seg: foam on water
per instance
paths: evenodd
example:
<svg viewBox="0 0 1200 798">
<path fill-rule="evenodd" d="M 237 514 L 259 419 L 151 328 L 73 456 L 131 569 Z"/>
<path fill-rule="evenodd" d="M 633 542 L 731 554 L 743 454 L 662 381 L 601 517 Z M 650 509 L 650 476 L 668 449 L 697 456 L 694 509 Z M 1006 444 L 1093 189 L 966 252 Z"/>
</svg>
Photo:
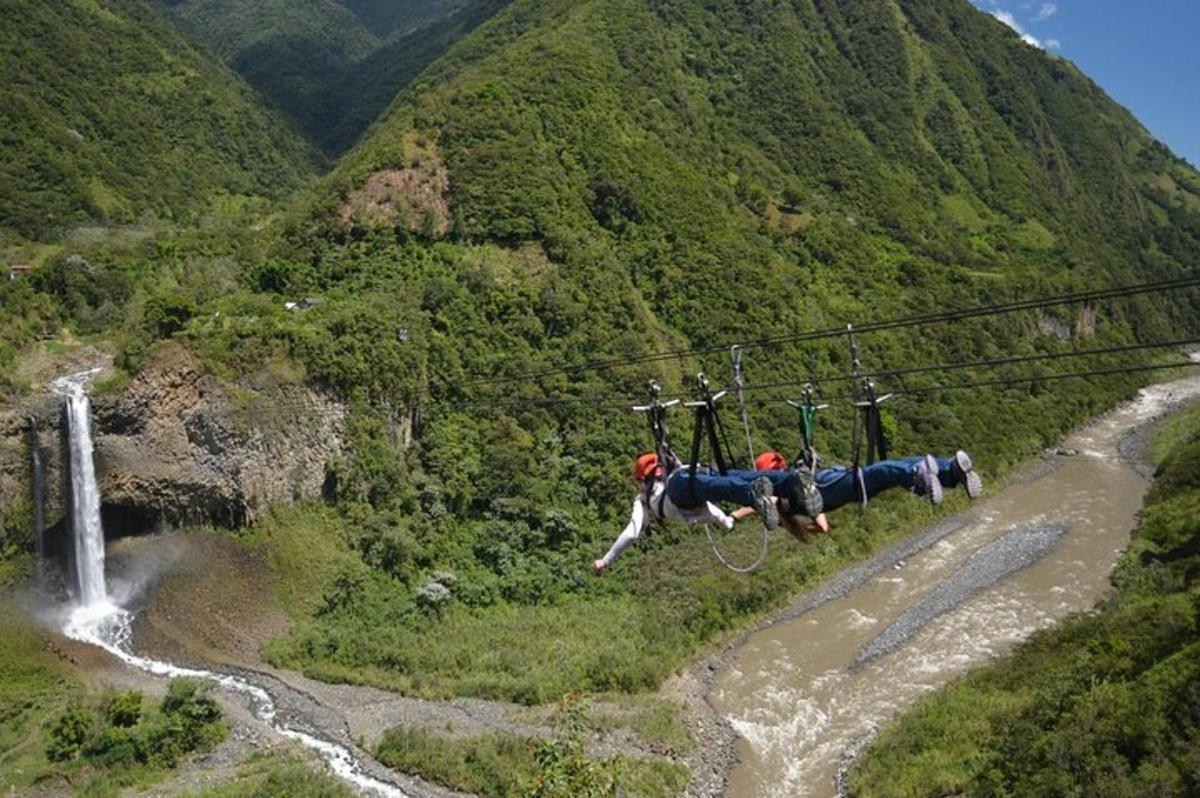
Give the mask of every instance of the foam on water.
<svg viewBox="0 0 1200 798">
<path fill-rule="evenodd" d="M 99 647 L 133 667 L 160 677 L 173 678 L 194 678 L 213 681 L 226 691 L 248 697 L 257 717 L 283 736 L 297 741 L 318 753 L 330 766 L 336 775 L 359 788 L 364 793 L 392 798 L 406 798 L 406 793 L 395 786 L 368 775 L 349 749 L 283 724 L 279 719 L 275 701 L 268 691 L 240 677 L 205 670 L 184 667 L 134 654 L 129 647 L 132 631 L 132 614 L 106 600 L 87 606 L 77 607 L 70 611 L 63 628 L 64 633 L 73 639 Z"/>
</svg>

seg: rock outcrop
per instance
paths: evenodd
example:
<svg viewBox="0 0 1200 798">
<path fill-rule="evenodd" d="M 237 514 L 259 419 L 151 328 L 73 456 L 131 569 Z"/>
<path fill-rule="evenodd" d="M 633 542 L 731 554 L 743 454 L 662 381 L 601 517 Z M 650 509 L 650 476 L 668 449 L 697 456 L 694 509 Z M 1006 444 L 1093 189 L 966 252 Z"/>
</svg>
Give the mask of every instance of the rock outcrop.
<svg viewBox="0 0 1200 798">
<path fill-rule="evenodd" d="M 136 534 L 163 526 L 200 522 L 234 527 L 254 520 L 269 505 L 322 496 L 331 464 L 344 452 L 345 404 L 305 384 L 261 378 L 229 386 L 205 371 L 182 349 L 175 348 L 157 358 L 119 392 L 100 392 L 93 399 L 93 437 L 106 531 L 109 535 Z M 61 405 L 44 397 L 19 409 L 10 408 L 0 413 L 0 507 L 29 497 L 30 414 L 38 417 L 37 442 L 46 465 L 46 523 L 52 527 L 64 516 Z"/>
</svg>

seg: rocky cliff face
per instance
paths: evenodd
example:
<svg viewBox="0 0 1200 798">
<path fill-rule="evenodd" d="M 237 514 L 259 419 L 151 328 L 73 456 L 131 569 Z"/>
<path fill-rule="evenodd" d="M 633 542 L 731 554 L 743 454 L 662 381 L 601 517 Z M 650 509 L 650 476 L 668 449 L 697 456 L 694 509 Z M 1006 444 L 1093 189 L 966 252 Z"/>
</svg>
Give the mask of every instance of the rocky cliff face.
<svg viewBox="0 0 1200 798">
<path fill-rule="evenodd" d="M 229 386 L 201 370 L 190 357 L 178 350 L 150 365 L 120 391 L 96 396 L 93 401 L 95 457 L 108 535 L 137 534 L 164 526 L 200 521 L 235 527 L 253 520 L 269 505 L 322 496 L 330 464 L 344 452 L 345 405 L 303 384 L 266 381 Z M 46 523 L 53 529 L 65 512 L 61 405 L 45 395 L 23 406 L 0 411 L 0 508 L 27 502 L 30 492 L 30 447 L 35 439 L 46 465 Z M 36 439 L 30 434 L 30 414 L 38 418 Z"/>
</svg>

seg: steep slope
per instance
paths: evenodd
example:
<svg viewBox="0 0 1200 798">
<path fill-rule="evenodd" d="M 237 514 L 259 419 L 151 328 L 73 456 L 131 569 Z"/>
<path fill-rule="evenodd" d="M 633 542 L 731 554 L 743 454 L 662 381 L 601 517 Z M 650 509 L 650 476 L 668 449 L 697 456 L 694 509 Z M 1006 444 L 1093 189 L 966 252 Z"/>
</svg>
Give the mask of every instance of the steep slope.
<svg viewBox="0 0 1200 798">
<path fill-rule="evenodd" d="M 347 150 L 414 75 L 443 53 L 447 47 L 505 4 L 494 0 L 405 0 L 401 2 L 318 0 L 291 2 L 280 0 L 158 0 L 170 8 L 171 17 L 194 40 L 213 51 L 303 129 L 309 138 L 332 154 Z"/>
<path fill-rule="evenodd" d="M 1191 273 L 1200 261 L 1200 179 L 1069 63 L 1034 49 L 964 0 L 716 0 L 518 0 L 464 38 L 416 78 L 295 218 L 289 251 L 250 277 L 264 292 L 323 296 L 327 349 L 294 347 L 314 378 L 375 401 L 380 417 L 351 436 L 352 465 L 339 474 L 337 495 L 356 507 L 371 504 L 374 527 L 352 514 L 362 567 L 347 573 L 327 604 L 270 651 L 275 661 L 323 675 L 436 695 L 470 694 L 541 701 L 576 688 L 636 690 L 655 685 L 700 642 L 770 605 L 836 562 L 909 529 L 921 510 L 903 497 L 875 503 L 863 521 L 843 510 L 819 547 L 774 547 L 764 571 L 746 580 L 720 570 L 701 535 L 656 532 L 601 580 L 586 573 L 628 518 L 629 461 L 647 446 L 644 423 L 626 410 L 654 376 L 671 396 L 692 396 L 696 371 L 727 380 L 727 346 L 794 332 Z M 1045 447 L 1070 426 L 1131 392 L 1139 377 L 1001 384 L 1053 365 L 923 373 L 880 381 L 906 394 L 888 406 L 896 453 L 970 449 L 989 472 Z M 1158 340 L 1197 328 L 1195 291 L 1170 302 L 1158 296 L 861 335 L 864 369 L 881 370 Z M 845 340 L 752 346 L 745 356 L 756 445 L 797 451 L 796 416 L 780 402 L 814 379 L 832 404 L 819 421 L 820 450 L 834 463 L 852 457 Z M 389 454 L 378 441 L 400 405 L 419 419 L 414 447 Z M 434 592 L 449 602 L 436 622 L 426 611 Z M 677 447 L 687 447 L 687 419 L 674 417 Z M 940 387 L 973 380 L 992 381 L 967 392 Z M 1090 358 L 1087 367 L 1129 364 Z"/>
<path fill-rule="evenodd" d="M 396 35 L 402 36 L 427 26 L 436 21 L 452 15 L 470 4 L 470 0 L 342 0 L 342 4 L 360 18 L 365 25 L 378 36 L 384 38 Z"/>
<path fill-rule="evenodd" d="M 1003 27 L 960 0 L 885 2 L 815 0 L 792 4 L 676 1 L 518 4 L 432 71 L 339 173 L 352 182 L 390 165 L 391 146 L 415 130 L 437 137 L 451 174 L 452 197 L 463 237 L 509 241 L 545 238 L 578 229 L 627 241 L 634 228 L 696 228 L 718 221 L 747 244 L 769 231 L 783 247 L 828 263 L 819 243 L 823 233 L 862 239 L 867 226 L 907 247 L 945 262 L 997 264 L 1049 256 L 1063 265 L 1128 267 L 1148 230 L 1172 228 L 1165 216 L 1194 211 L 1200 191 L 1194 172 L 1172 156 L 1071 64 L 1019 43 Z M 860 217 L 846 231 L 845 213 Z"/>
<path fill-rule="evenodd" d="M 328 86 L 338 81 L 352 65 L 376 50 L 381 42 L 352 12 L 333 0 L 267 0 L 167 0 L 173 20 L 194 40 L 208 47 L 310 135 L 328 128 L 337 121 L 325 103 Z"/>
<path fill-rule="evenodd" d="M 408 86 L 418 74 L 459 40 L 506 6 L 512 0 L 475 0 L 458 4 L 454 12 L 402 35 L 393 36 L 387 43 L 348 70 L 344 77 L 327 92 L 325 103 L 336 123 L 320 132 L 316 139 L 327 152 L 338 153 L 348 150 L 390 104 L 397 94 Z"/>
<path fill-rule="evenodd" d="M 291 192 L 314 168 L 314 153 L 289 128 L 259 106 L 253 93 L 217 63 L 199 54 L 149 3 L 138 0 L 71 0 L 62 3 L 4 0 L 0 5 L 5 24 L 0 32 L 2 84 L 0 88 L 0 225 L 30 237 L 51 237 L 63 229 L 91 220 L 126 221 L 145 213 L 178 214 L 200 205 L 215 192 L 281 196 Z"/>
</svg>

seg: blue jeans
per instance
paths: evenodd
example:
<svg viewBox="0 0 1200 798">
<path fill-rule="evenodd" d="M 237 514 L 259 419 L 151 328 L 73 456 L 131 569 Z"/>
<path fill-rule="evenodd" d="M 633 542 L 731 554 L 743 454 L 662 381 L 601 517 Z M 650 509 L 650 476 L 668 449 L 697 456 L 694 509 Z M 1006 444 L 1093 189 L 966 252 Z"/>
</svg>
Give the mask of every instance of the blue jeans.
<svg viewBox="0 0 1200 798">
<path fill-rule="evenodd" d="M 772 483 L 776 496 L 789 496 L 790 487 L 797 475 L 787 471 L 749 471 L 731 470 L 725 475 L 709 473 L 700 468 L 693 479 L 688 468 L 684 468 L 671 476 L 667 481 L 666 490 L 668 498 L 680 509 L 695 509 L 707 502 L 725 502 L 742 506 L 753 506 L 754 498 L 751 487 L 756 478 L 767 477 Z"/>
<path fill-rule="evenodd" d="M 897 460 L 881 461 L 861 469 L 868 498 L 888 489 L 898 487 L 913 490 L 916 484 L 916 467 L 923 459 L 923 455 Z M 860 499 L 851 468 L 835 466 L 818 470 L 814 476 L 824 502 L 824 508 L 827 512 Z M 945 488 L 957 487 L 958 479 L 950 459 L 938 459 L 938 478 Z"/>
</svg>

